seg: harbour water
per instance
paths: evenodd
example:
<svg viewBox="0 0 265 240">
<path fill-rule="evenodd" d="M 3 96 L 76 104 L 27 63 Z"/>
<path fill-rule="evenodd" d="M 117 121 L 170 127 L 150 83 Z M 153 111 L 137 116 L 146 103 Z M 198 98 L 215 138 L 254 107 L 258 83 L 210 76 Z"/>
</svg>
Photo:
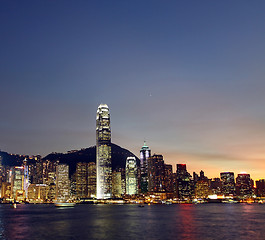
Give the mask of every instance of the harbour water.
<svg viewBox="0 0 265 240">
<path fill-rule="evenodd" d="M 234 239 L 265 239 L 265 205 L 255 204 L 199 204 L 195 205 L 189 204 L 163 205 L 146 205 L 140 208 L 138 205 L 77 205 L 72 208 L 57 208 L 53 205 L 25 205 L 19 204 L 16 209 L 10 208 L 10 205 L 0 205 L 0 239 L 10 240 L 15 239 L 115 239 L 187 239 L 191 240 L 196 239 Z"/>
</svg>

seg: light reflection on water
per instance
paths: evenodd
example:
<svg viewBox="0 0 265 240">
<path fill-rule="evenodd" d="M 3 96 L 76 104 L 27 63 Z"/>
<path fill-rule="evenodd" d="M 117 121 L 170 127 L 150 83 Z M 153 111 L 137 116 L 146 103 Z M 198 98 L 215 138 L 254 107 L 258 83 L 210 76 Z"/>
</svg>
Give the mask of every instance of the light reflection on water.
<svg viewBox="0 0 265 240">
<path fill-rule="evenodd" d="M 201 239 L 205 240 L 210 239 L 265 239 L 265 205 L 251 204 L 253 205 L 241 204 L 216 204 L 184 205 L 153 205 L 140 208 L 136 205 L 77 205 L 73 208 L 57 208 L 52 205 L 18 205 L 17 209 L 12 209 L 7 205 L 0 205 L 0 227 L 1 239 L 111 239 Z"/>
</svg>

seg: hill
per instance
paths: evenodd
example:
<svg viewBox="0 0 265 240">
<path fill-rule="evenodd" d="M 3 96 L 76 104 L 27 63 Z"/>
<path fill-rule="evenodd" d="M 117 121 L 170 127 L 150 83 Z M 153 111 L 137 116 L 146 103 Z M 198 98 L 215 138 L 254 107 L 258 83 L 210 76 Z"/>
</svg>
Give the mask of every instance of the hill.
<svg viewBox="0 0 265 240">
<path fill-rule="evenodd" d="M 96 146 L 93 146 L 88 148 L 79 150 L 71 151 L 70 151 L 66 153 L 52 153 L 43 158 L 43 160 L 47 160 L 54 161 L 59 160 L 60 163 L 65 163 L 69 165 L 70 170 L 70 174 L 71 174 L 75 171 L 76 163 L 81 162 L 96 162 Z M 140 162 L 139 158 L 132 153 L 132 152 L 117 145 L 112 143 L 111 146 L 112 168 L 113 170 L 117 168 L 125 168 L 126 161 L 127 157 L 131 156 L 136 157 L 137 161 L 137 165 L 139 166 Z"/>
</svg>

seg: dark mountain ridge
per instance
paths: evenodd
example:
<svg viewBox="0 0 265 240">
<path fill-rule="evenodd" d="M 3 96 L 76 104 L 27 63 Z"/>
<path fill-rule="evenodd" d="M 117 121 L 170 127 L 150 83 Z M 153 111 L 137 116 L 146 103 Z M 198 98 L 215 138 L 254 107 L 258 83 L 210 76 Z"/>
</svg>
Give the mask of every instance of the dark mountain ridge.
<svg viewBox="0 0 265 240">
<path fill-rule="evenodd" d="M 67 153 L 51 153 L 41 159 L 44 161 L 46 160 L 55 161 L 59 160 L 60 163 L 64 163 L 69 165 L 71 175 L 75 170 L 77 162 L 96 162 L 96 146 L 91 146 L 93 147 L 85 148 L 86 149 L 68 151 Z M 112 143 L 111 146 L 112 168 L 113 170 L 119 168 L 125 168 L 126 162 L 127 157 L 131 156 L 136 158 L 138 167 L 140 163 L 140 159 L 128 150 L 117 145 Z M 10 154 L 9 153 L 0 151 L 0 155 L 2 158 L 2 164 L 8 166 L 18 166 L 22 164 L 25 158 L 29 159 L 29 156 L 26 155 Z"/>
</svg>

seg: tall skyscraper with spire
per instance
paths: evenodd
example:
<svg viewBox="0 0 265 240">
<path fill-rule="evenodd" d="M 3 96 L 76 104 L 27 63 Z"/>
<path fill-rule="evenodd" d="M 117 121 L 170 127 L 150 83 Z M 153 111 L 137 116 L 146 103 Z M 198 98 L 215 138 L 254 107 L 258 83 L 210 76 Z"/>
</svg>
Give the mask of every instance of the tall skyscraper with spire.
<svg viewBox="0 0 265 240">
<path fill-rule="evenodd" d="M 112 197 L 112 178 L 111 155 L 111 137 L 110 118 L 109 107 L 105 104 L 100 104 L 97 111 L 96 124 L 96 152 L 97 156 L 96 158 L 97 180 L 97 199 L 107 199 Z"/>
<path fill-rule="evenodd" d="M 145 140 L 143 145 L 140 151 L 140 185 L 141 193 L 145 193 L 148 192 L 148 163 L 149 159 L 151 156 L 151 151 L 148 146 L 147 147 Z"/>
</svg>

